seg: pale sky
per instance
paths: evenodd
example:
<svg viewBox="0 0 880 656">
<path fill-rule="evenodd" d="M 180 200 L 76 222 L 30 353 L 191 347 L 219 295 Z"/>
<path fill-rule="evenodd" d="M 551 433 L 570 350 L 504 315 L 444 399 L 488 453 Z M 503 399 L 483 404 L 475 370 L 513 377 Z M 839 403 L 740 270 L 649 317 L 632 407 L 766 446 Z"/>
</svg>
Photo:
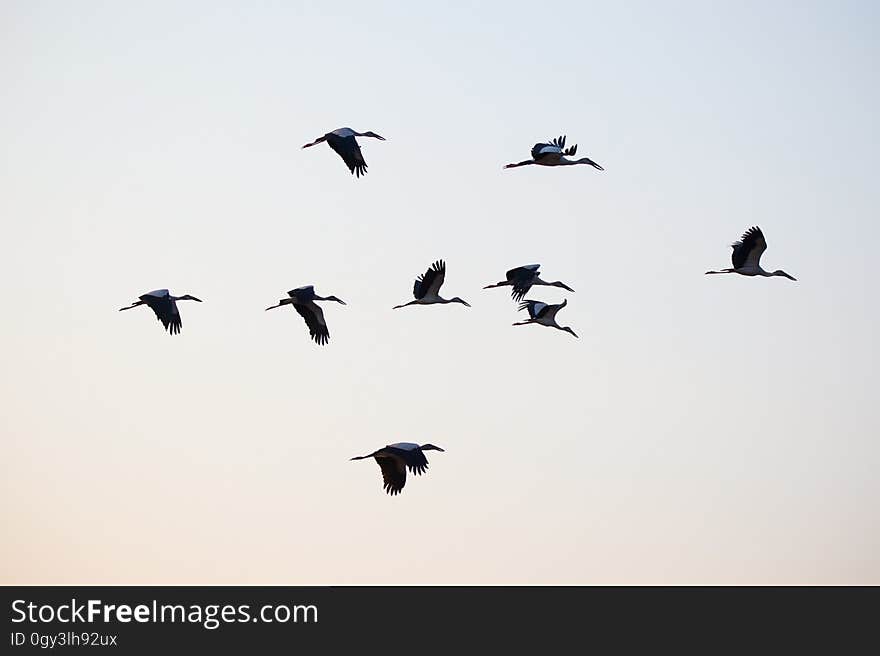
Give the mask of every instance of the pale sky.
<svg viewBox="0 0 880 656">
<path fill-rule="evenodd" d="M 0 218 L 3 227 L 0 506 L 2 583 L 441 583 L 880 583 L 880 430 L 877 277 L 878 216 L 878 4 L 869 2 L 579 2 L 393 3 L 38 2 L 6 0 L 0 4 Z M 522 319 L 505 289 L 481 290 L 514 266 L 535 262 L 577 292 L 536 287 L 529 297 L 568 304 L 558 318 L 581 336 L 511 323 Z M 394 499 L 384 493 L 377 464 L 348 459 L 396 441 L 430 442 L 446 448 Z M 761 264 L 794 274 L 798 281 L 702 275 L 730 265 L 730 244 L 750 225 L 761 225 L 769 245 Z M 349 302 L 326 307 L 332 342 L 316 347 L 293 309 L 262 310 L 305 283 Z M 327 145 L 301 150 L 300 145 L 340 126 L 382 134 L 388 141 L 361 140 L 370 172 L 356 180 Z M 500 168 L 526 158 L 533 143 L 562 134 L 605 168 Z M 183 333 L 169 337 L 147 308 L 116 312 L 146 291 L 164 287 L 205 300 L 182 304 Z M 390 309 L 410 299 L 413 278 L 439 257 L 447 261 L 445 292 L 471 304 Z"/>
</svg>

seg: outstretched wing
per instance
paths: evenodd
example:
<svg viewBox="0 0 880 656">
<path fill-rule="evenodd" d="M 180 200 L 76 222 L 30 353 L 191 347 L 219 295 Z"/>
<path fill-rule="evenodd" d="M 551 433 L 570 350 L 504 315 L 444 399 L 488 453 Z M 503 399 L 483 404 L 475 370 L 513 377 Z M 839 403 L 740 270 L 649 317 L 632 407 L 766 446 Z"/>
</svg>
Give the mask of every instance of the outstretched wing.
<svg viewBox="0 0 880 656">
<path fill-rule="evenodd" d="M 746 231 L 738 242 L 732 244 L 733 251 L 731 256 L 734 268 L 758 268 L 760 259 L 767 246 L 763 233 L 759 227 L 753 226 Z"/>
<path fill-rule="evenodd" d="M 533 146 L 531 153 L 533 160 L 538 161 L 547 158 L 559 158 L 563 153 L 562 145 L 564 145 L 565 139 L 563 136 L 558 138 L 554 139 L 549 143 L 538 143 Z"/>
<path fill-rule="evenodd" d="M 149 306 L 154 312 L 158 320 L 162 323 L 164 328 L 171 334 L 179 334 L 182 326 L 181 318 L 175 301 L 171 299 L 170 294 L 165 290 L 158 290 L 166 293 L 160 296 L 153 292 L 140 296 L 139 299 Z"/>
<path fill-rule="evenodd" d="M 321 307 L 314 303 L 310 302 L 305 304 L 295 303 L 293 305 L 296 310 L 303 318 L 309 329 L 311 338 L 319 345 L 324 345 L 328 343 L 329 339 L 329 331 L 325 321 Z"/>
<path fill-rule="evenodd" d="M 367 166 L 358 143 L 353 135 L 342 137 L 331 133 L 328 136 L 327 141 L 330 146 L 343 160 L 351 172 L 358 177 L 366 173 Z"/>
<path fill-rule="evenodd" d="M 527 310 L 531 319 L 535 319 L 541 316 L 542 314 L 549 306 L 545 303 L 539 301 L 527 300 L 519 304 L 519 311 Z"/>
<path fill-rule="evenodd" d="M 423 452 L 419 448 L 405 449 L 401 449 L 391 446 L 386 446 L 385 451 L 391 453 L 404 462 L 411 472 L 416 475 L 421 475 L 428 469 L 428 462 Z"/>
<path fill-rule="evenodd" d="M 444 261 L 438 260 L 429 267 L 425 274 L 420 275 L 415 281 L 413 291 L 414 297 L 418 300 L 428 296 L 436 296 L 445 279 L 445 275 L 446 269 Z"/>
<path fill-rule="evenodd" d="M 396 457 L 388 455 L 376 455 L 375 458 L 381 469 L 383 477 L 383 487 L 388 494 L 393 495 L 399 494 L 405 485 L 406 481 L 406 468 L 403 461 Z"/>
<path fill-rule="evenodd" d="M 290 297 L 302 302 L 306 302 L 314 298 L 315 294 L 313 285 L 308 285 L 290 290 L 287 292 Z"/>
<path fill-rule="evenodd" d="M 532 277 L 537 274 L 541 264 L 531 264 L 529 265 L 525 265 L 511 269 L 506 272 L 506 279 L 509 281 L 514 281 L 523 277 Z"/>
<path fill-rule="evenodd" d="M 506 274 L 506 279 L 512 283 L 512 290 L 511 295 L 514 301 L 520 302 L 528 292 L 538 274 L 540 264 L 533 264 L 531 265 L 526 265 L 509 270 Z"/>
</svg>

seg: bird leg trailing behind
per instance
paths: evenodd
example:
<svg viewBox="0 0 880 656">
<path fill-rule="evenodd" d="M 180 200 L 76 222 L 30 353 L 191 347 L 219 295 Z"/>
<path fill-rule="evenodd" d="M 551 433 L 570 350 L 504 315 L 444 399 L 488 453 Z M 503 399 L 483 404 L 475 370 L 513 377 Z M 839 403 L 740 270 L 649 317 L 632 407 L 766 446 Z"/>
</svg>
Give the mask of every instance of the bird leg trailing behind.
<svg viewBox="0 0 880 656">
<path fill-rule="evenodd" d="M 714 270 L 706 271 L 705 274 L 707 275 L 712 274 L 716 274 L 731 273 L 736 271 L 733 269 L 724 269 L 722 270 Z"/>
<path fill-rule="evenodd" d="M 507 169 L 514 168 L 523 166 L 537 164 L 537 162 L 531 160 L 522 161 L 517 163 L 511 163 L 507 164 L 502 168 Z"/>
<path fill-rule="evenodd" d="M 323 142 L 326 141 L 326 135 L 321 137 L 310 143 L 308 143 L 302 146 L 303 150 L 305 148 L 311 147 L 318 144 Z"/>
<path fill-rule="evenodd" d="M 278 304 L 268 307 L 264 310 L 268 311 L 268 310 L 284 306 L 285 305 L 294 303 L 294 298 L 284 298 L 279 301 Z"/>
<path fill-rule="evenodd" d="M 140 300 L 131 305 L 119 309 L 119 311 L 127 310 L 141 305 L 144 304 L 144 301 Z"/>
</svg>

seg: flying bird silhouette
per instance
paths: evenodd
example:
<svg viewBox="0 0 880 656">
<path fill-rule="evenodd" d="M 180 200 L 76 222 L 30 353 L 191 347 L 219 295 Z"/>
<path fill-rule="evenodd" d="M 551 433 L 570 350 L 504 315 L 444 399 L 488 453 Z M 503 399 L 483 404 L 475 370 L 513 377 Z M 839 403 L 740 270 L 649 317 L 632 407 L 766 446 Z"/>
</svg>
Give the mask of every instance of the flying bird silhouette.
<svg viewBox="0 0 880 656">
<path fill-rule="evenodd" d="M 146 305 L 151 308 L 168 333 L 172 335 L 181 333 L 182 322 L 176 301 L 189 300 L 203 302 L 197 298 L 188 294 L 179 297 L 171 296 L 168 289 L 158 289 L 139 296 L 138 301 L 129 306 L 123 307 L 119 311 L 128 310 L 141 305 Z"/>
<path fill-rule="evenodd" d="M 577 144 L 565 149 L 566 136 L 561 136 L 546 143 L 538 143 L 533 146 L 531 152 L 532 159 L 506 165 L 502 168 L 508 169 L 535 164 L 545 166 L 562 166 L 584 164 L 592 166 L 603 172 L 604 168 L 586 156 L 577 160 L 565 159 L 575 155 L 577 150 Z"/>
<path fill-rule="evenodd" d="M 469 303 L 458 297 L 446 299 L 439 296 L 439 290 L 445 280 L 446 266 L 444 261 L 439 260 L 432 264 L 424 274 L 418 276 L 414 283 L 413 292 L 415 300 L 391 308 L 397 309 L 411 305 L 423 305 L 457 303 L 470 307 Z"/>
<path fill-rule="evenodd" d="M 310 143 L 306 144 L 301 148 L 307 148 L 326 141 L 331 148 L 341 157 L 351 172 L 358 177 L 366 174 L 367 166 L 358 143 L 355 137 L 372 137 L 384 141 L 385 138 L 371 131 L 360 133 L 346 127 L 337 129 L 322 136 Z"/>
<path fill-rule="evenodd" d="M 562 327 L 556 321 L 556 316 L 559 311 L 567 305 L 567 298 L 562 303 L 553 305 L 533 300 L 527 300 L 521 303 L 519 307 L 519 311 L 527 310 L 530 318 L 524 321 L 512 324 L 515 326 L 532 324 L 536 324 L 555 328 L 569 333 L 575 337 L 578 337 L 574 331 L 569 327 Z"/>
<path fill-rule="evenodd" d="M 430 444 L 419 445 L 414 443 L 403 442 L 388 445 L 370 454 L 351 458 L 351 460 L 374 458 L 379 465 L 383 475 L 383 487 L 387 493 L 393 496 L 400 493 L 405 485 L 407 469 L 414 475 L 421 475 L 428 469 L 428 462 L 423 452 L 430 450 L 445 451 L 441 448 Z"/>
<path fill-rule="evenodd" d="M 740 240 L 730 245 L 733 249 L 731 256 L 733 268 L 711 271 L 707 271 L 706 274 L 736 273 L 746 276 L 761 276 L 765 277 L 782 276 L 794 281 L 797 279 L 781 270 L 771 272 L 765 271 L 760 265 L 760 258 L 768 246 L 760 227 L 754 226 L 745 231 Z"/>
<path fill-rule="evenodd" d="M 574 290 L 561 281 L 547 282 L 541 279 L 539 271 L 540 264 L 531 264 L 514 268 L 506 272 L 506 280 L 485 286 L 484 289 L 506 286 L 512 286 L 511 295 L 514 301 L 521 301 L 532 287 L 536 285 L 560 287 L 574 293 Z"/>
<path fill-rule="evenodd" d="M 312 339 L 319 345 L 326 345 L 329 340 L 329 330 L 324 317 L 323 310 L 315 301 L 334 301 L 344 305 L 347 304 L 335 296 L 321 297 L 316 295 L 313 284 L 288 291 L 289 298 L 281 299 L 276 305 L 268 307 L 266 311 L 286 305 L 292 305 L 305 321 Z"/>
</svg>

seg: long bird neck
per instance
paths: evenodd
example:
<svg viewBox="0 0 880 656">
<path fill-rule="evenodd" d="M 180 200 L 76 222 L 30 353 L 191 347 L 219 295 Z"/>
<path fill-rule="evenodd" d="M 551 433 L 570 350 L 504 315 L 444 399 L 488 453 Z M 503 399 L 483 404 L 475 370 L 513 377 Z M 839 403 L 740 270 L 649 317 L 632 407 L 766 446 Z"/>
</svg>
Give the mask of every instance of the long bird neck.
<svg viewBox="0 0 880 656">
<path fill-rule="evenodd" d="M 563 283 L 560 281 L 555 281 L 551 282 L 543 280 L 538 276 L 536 276 L 532 284 L 535 285 L 552 286 L 559 287 L 563 287 Z"/>
</svg>

